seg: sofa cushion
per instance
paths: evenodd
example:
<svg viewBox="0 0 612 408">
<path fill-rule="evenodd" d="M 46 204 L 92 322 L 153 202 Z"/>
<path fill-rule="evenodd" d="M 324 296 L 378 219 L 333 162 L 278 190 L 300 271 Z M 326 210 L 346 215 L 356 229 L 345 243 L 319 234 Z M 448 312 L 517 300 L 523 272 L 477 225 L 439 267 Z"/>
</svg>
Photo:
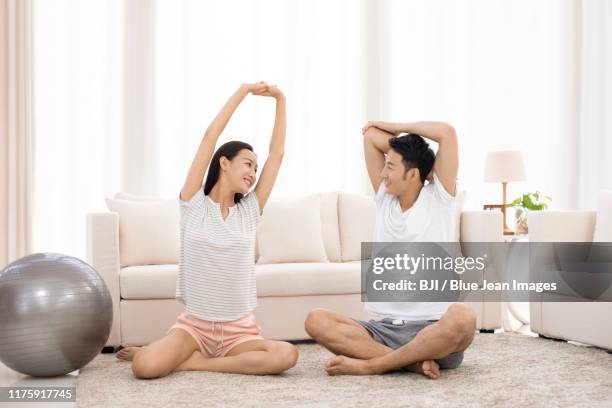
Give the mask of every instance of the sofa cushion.
<svg viewBox="0 0 612 408">
<path fill-rule="evenodd" d="M 350 294 L 361 293 L 361 262 L 348 262 L 346 263 L 300 263 L 278 264 L 256 265 L 257 289 L 259 297 L 325 295 L 332 294 Z"/>
<path fill-rule="evenodd" d="M 593 238 L 593 242 L 607 243 L 605 244 L 593 244 L 590 249 L 588 259 L 589 262 L 600 262 L 609 264 L 612 260 L 612 255 L 610 252 L 610 247 L 608 243 L 612 242 L 612 190 L 601 190 L 599 194 L 598 205 L 596 216 Z"/>
<path fill-rule="evenodd" d="M 338 210 L 337 206 L 338 196 L 338 192 L 328 192 L 320 194 L 321 204 L 320 212 L 321 220 L 323 242 L 328 259 L 332 262 L 341 262 L 341 253 L 339 232 L 338 223 Z M 147 196 L 131 194 L 131 193 L 120 192 L 115 194 L 116 199 L 136 201 L 161 201 L 168 200 L 161 197 L 155 196 Z M 255 261 L 259 259 L 258 241 L 256 243 L 255 250 Z M 278 199 L 269 201 L 278 201 Z"/>
<path fill-rule="evenodd" d="M 282 200 L 269 202 L 264 209 L 262 218 L 257 231 L 257 242 L 259 253 L 258 264 L 294 262 L 328 262 L 323 240 L 321 221 L 321 198 L 319 194 L 294 200 Z"/>
<path fill-rule="evenodd" d="M 502 213 L 499 211 L 477 210 L 475 211 L 465 211 L 460 214 L 460 242 L 503 242 L 502 219 Z"/>
<path fill-rule="evenodd" d="M 599 194 L 598 204 L 593 241 L 596 242 L 612 242 L 612 190 L 602 190 Z"/>
<path fill-rule="evenodd" d="M 289 296 L 301 296 L 335 294 L 350 294 L 361 293 L 360 261 L 343 263 L 303 263 L 263 264 L 255 266 L 258 292 L 258 297 Z M 178 271 L 178 264 L 154 265 L 123 267 L 120 272 L 120 283 L 121 299 L 168 299 L 175 298 L 175 290 Z"/>
<path fill-rule="evenodd" d="M 177 263 L 179 248 L 179 205 L 177 200 L 140 201 L 106 198 L 108 209 L 119 214 L 120 258 L 121 267 L 134 265 L 163 264 Z"/>
<path fill-rule="evenodd" d="M 176 283 L 178 274 L 178 264 L 165 264 L 163 265 L 149 265 L 124 267 L 120 271 L 119 277 L 120 283 L 120 294 L 122 299 L 162 299 L 175 298 Z"/>
<path fill-rule="evenodd" d="M 456 218 L 454 235 L 456 243 L 459 242 L 461 237 L 461 216 L 463 209 L 467 193 L 465 189 L 461 191 L 457 192 L 456 197 L 456 206 L 455 204 L 456 212 Z"/>
<path fill-rule="evenodd" d="M 321 204 L 320 210 L 322 233 L 323 242 L 328 260 L 331 262 L 341 262 L 341 252 L 339 231 L 338 222 L 338 192 L 327 192 L 320 194 Z M 256 239 L 256 262 L 259 258 L 259 243 Z M 275 198 L 269 202 L 286 201 L 292 199 L 283 199 Z"/>
<path fill-rule="evenodd" d="M 342 260 L 344 262 L 361 260 L 361 242 L 371 242 L 373 238 L 373 230 L 375 214 L 375 204 L 372 197 L 342 192 L 338 198 L 338 210 L 339 226 Z"/>
<path fill-rule="evenodd" d="M 341 251 L 339 230 L 338 221 L 338 193 L 336 192 L 321 193 L 321 221 L 323 240 L 327 256 L 330 262 L 341 262 Z"/>
</svg>

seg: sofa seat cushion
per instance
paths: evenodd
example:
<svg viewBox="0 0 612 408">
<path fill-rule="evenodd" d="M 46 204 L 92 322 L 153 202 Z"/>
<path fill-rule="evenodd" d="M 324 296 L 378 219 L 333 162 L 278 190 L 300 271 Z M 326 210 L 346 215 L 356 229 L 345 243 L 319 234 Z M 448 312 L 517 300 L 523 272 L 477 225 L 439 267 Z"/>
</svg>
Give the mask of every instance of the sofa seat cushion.
<svg viewBox="0 0 612 408">
<path fill-rule="evenodd" d="M 297 263 L 275 264 L 259 264 L 255 266 L 258 292 L 259 297 L 303 296 L 314 295 L 352 294 L 361 293 L 360 261 L 340 263 Z M 173 264 L 123 267 L 120 272 L 120 283 L 121 299 L 168 299 L 175 298 L 176 281 L 178 273 L 178 264 Z"/>
<path fill-rule="evenodd" d="M 323 295 L 350 294 L 361 293 L 361 262 L 303 263 L 271 264 L 259 264 L 255 266 L 257 281 L 258 297 Z"/>
</svg>

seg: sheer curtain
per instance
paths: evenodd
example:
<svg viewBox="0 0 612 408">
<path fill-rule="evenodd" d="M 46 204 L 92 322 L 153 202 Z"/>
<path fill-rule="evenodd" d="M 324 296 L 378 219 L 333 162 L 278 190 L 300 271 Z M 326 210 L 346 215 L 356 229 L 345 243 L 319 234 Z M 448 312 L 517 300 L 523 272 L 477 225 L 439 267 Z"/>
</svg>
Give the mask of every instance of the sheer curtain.
<svg viewBox="0 0 612 408">
<path fill-rule="evenodd" d="M 595 208 L 598 190 L 604 188 L 612 191 L 612 161 L 609 157 L 612 153 L 612 73 L 612 2 L 605 0 L 583 0 L 578 9 L 580 35 L 577 41 L 579 49 L 577 61 L 579 75 L 577 75 L 579 103 L 577 109 L 577 126 L 580 137 L 567 144 L 568 150 L 567 155 L 569 163 L 573 163 L 568 175 L 570 181 L 566 194 L 570 205 L 575 208 Z"/>
<path fill-rule="evenodd" d="M 176 198 L 206 126 L 235 88 L 245 81 L 267 80 L 280 86 L 288 96 L 289 127 L 285 161 L 274 194 L 289 196 L 328 190 L 364 191 L 368 183 L 362 163 L 360 125 L 367 116 L 364 87 L 367 63 L 363 44 L 367 36 L 364 4 L 350 1 L 259 1 L 218 2 L 137 0 L 131 1 L 64 0 L 49 2 L 35 0 L 35 17 L 37 158 L 35 202 L 35 251 L 61 251 L 83 257 L 85 253 L 85 217 L 88 212 L 106 210 L 103 198 L 119 191 Z M 265 160 L 274 118 L 274 107 L 271 98 L 250 97 L 242 104 L 219 142 L 236 139 L 252 142 L 262 164 Z"/>
<path fill-rule="evenodd" d="M 575 39 L 578 34 L 575 9 L 577 3 L 572 0 L 507 1 L 503 0 L 484 0 L 468 1 L 436 0 L 427 2 L 390 0 L 381 3 L 381 45 L 384 64 L 381 113 L 385 119 L 415 120 L 420 118 L 445 120 L 453 124 L 458 132 L 460 144 L 460 185 L 468 191 L 465 207 L 479 209 L 485 203 L 498 203 L 501 199 L 501 189 L 498 183 L 484 183 L 484 161 L 487 150 L 522 150 L 526 164 L 527 182 L 509 183 L 509 200 L 522 193 L 538 189 L 554 198 L 553 207 L 568 208 L 571 204 L 564 194 L 569 182 L 562 175 L 566 166 L 575 170 L 563 148 L 571 140 L 582 144 L 582 136 L 576 130 L 576 48 Z"/>
<path fill-rule="evenodd" d="M 604 113 L 610 102 L 609 64 L 610 48 L 610 5 L 576 0 L 528 0 L 330 1 L 187 1 L 142 0 L 35 1 L 36 184 L 35 193 L 35 250 L 57 250 L 84 257 L 85 214 L 92 211 L 106 211 L 103 198 L 119 191 L 176 198 L 205 129 L 222 104 L 241 82 L 263 80 L 278 84 L 288 97 L 288 131 L 286 157 L 273 195 L 293 196 L 334 189 L 370 194 L 363 158 L 360 128 L 367 119 L 410 120 L 435 119 L 453 123 L 460 136 L 460 183 L 469 192 L 466 208 L 477 208 L 500 199 L 499 185 L 483 183 L 484 154 L 489 150 L 522 149 L 526 161 L 528 182 L 510 184 L 510 197 L 536 188 L 554 197 L 554 208 L 588 208 L 591 193 L 611 183 L 610 165 L 604 161 L 610 124 Z M 236 139 L 252 142 L 262 164 L 265 160 L 274 114 L 273 100 L 250 96 L 239 108 L 219 142 Z"/>
<path fill-rule="evenodd" d="M 155 105 L 154 124 L 156 152 L 153 162 L 157 165 L 156 193 L 173 197 L 177 195 L 206 127 L 226 99 L 242 82 L 264 80 L 278 85 L 287 95 L 288 129 L 285 160 L 274 191 L 278 195 L 299 195 L 328 190 L 363 190 L 368 180 L 362 163 L 360 126 L 366 117 L 366 50 L 364 46 L 368 30 L 363 1 L 259 1 L 205 2 L 197 1 L 169 2 L 161 0 L 154 2 L 154 72 Z M 265 160 L 274 119 L 274 103 L 272 99 L 251 96 L 239 107 L 219 142 L 237 139 L 252 143 L 261 165 Z"/>
<path fill-rule="evenodd" d="M 121 187 L 123 139 L 121 123 L 122 113 L 122 14 L 122 0 L 100 1 L 55 0 L 57 1 L 34 1 L 34 82 L 35 104 L 34 109 L 35 129 L 34 230 L 33 252 L 55 251 L 85 258 L 85 217 L 88 212 L 105 210 L 103 198 Z"/>
</svg>

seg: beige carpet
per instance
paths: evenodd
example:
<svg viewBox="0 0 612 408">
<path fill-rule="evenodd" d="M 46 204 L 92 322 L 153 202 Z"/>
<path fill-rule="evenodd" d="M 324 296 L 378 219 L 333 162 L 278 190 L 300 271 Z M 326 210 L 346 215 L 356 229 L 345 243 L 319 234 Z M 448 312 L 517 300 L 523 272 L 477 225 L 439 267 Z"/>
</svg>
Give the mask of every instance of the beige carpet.
<svg viewBox="0 0 612 408">
<path fill-rule="evenodd" d="M 598 349 L 516 334 L 479 334 L 466 352 L 464 361 L 460 369 L 443 371 L 441 379 L 436 381 L 411 373 L 396 373 L 379 376 L 357 377 L 330 377 L 321 369 L 330 353 L 314 343 L 299 344 L 300 360 L 294 368 L 281 376 L 252 376 L 194 372 L 175 373 L 165 378 L 153 380 L 137 380 L 132 375 L 129 363 L 117 362 L 112 354 L 100 355 L 80 372 L 77 382 L 77 400 L 79 406 L 138 407 L 171 407 L 176 406 L 213 407 L 278 406 L 391 407 L 396 406 L 457 407 L 461 406 L 612 407 L 612 355 Z"/>
</svg>

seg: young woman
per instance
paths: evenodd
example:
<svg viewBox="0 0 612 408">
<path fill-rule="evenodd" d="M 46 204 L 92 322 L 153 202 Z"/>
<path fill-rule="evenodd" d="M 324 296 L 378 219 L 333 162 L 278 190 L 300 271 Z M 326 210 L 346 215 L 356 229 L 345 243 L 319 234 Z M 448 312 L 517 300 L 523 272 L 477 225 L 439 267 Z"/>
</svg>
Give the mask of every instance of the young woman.
<svg viewBox="0 0 612 408">
<path fill-rule="evenodd" d="M 116 353 L 119 359 L 131 361 L 134 375 L 138 378 L 152 378 L 163 377 L 174 371 L 195 370 L 249 374 L 278 374 L 294 366 L 298 358 L 297 348 L 288 342 L 264 340 L 252 312 L 257 302 L 254 268 L 254 252 L 256 227 L 274 184 L 283 158 L 286 128 L 285 97 L 279 89 L 264 82 L 242 85 L 228 100 L 206 131 L 179 196 L 181 211 L 181 246 L 176 296 L 185 304 L 185 310 L 163 338 L 145 347 L 127 347 Z M 249 144 L 237 141 L 228 142 L 215 151 L 217 140 L 237 107 L 249 93 L 256 95 L 276 98 L 276 117 L 269 148 L 269 154 L 262 171 L 260 179 L 256 184 L 257 158 Z M 206 182 L 201 185 L 208 168 Z"/>
</svg>

